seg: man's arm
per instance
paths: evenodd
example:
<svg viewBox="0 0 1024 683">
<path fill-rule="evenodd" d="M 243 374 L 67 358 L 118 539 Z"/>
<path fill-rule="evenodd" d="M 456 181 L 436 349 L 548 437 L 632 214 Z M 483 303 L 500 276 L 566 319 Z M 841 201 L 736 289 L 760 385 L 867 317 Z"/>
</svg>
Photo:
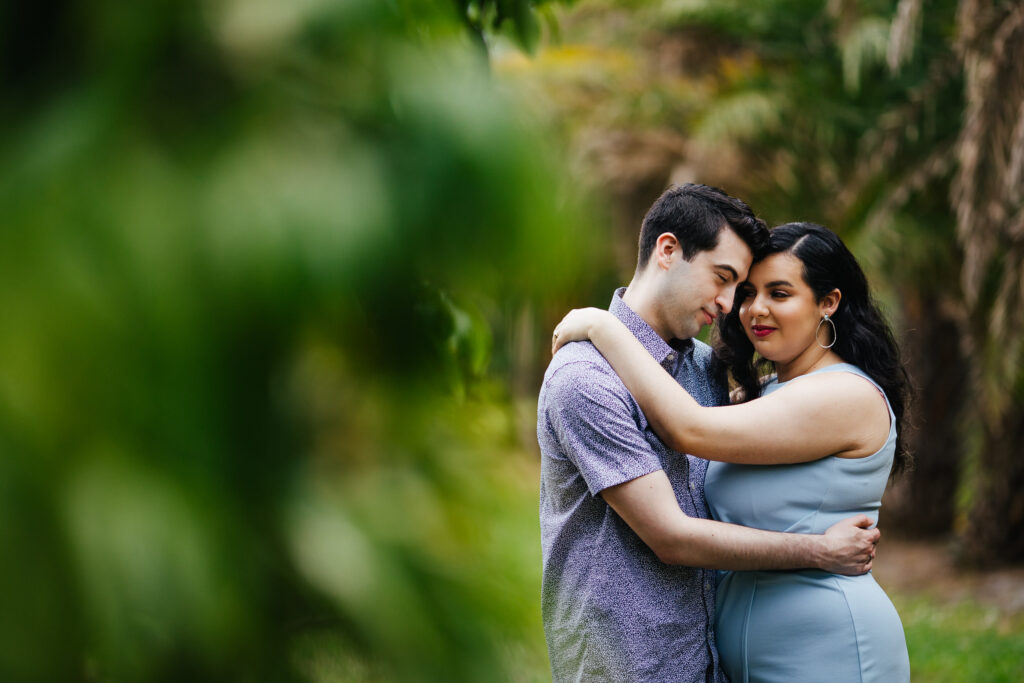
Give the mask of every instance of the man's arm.
<svg viewBox="0 0 1024 683">
<path fill-rule="evenodd" d="M 840 574 L 855 575 L 864 573 L 871 569 L 875 544 L 881 534 L 877 529 L 866 529 L 872 522 L 864 515 L 847 519 L 833 526 L 823 535 L 772 532 L 709 520 L 691 518 L 680 509 L 668 478 L 661 470 L 603 490 L 601 496 L 657 555 L 665 563 L 717 569 L 744 570 L 796 569 L 815 568 Z"/>
<path fill-rule="evenodd" d="M 578 362 L 562 367 L 549 379 L 546 413 L 565 454 L 578 468 L 592 494 L 601 496 L 665 563 L 720 569 L 789 569 L 818 568 L 837 573 L 860 574 L 869 570 L 879 531 L 860 528 L 870 523 L 865 515 L 837 524 L 824 535 L 776 533 L 689 517 L 682 511 L 660 462 L 635 423 L 618 379 L 610 372 L 590 363 Z"/>
</svg>

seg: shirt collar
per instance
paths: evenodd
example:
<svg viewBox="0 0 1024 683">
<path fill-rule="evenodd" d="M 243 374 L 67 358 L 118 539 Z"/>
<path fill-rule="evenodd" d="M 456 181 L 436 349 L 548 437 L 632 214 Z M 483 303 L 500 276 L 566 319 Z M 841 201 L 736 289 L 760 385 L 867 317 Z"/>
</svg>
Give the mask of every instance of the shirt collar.
<svg viewBox="0 0 1024 683">
<path fill-rule="evenodd" d="M 622 296 L 625 291 L 626 287 L 620 287 L 614 293 L 609 310 L 618 319 L 634 334 L 648 352 L 662 365 L 675 361 L 680 354 L 685 352 L 692 347 L 692 339 L 680 340 L 673 340 L 671 344 L 662 339 L 645 320 L 644 320 L 623 301 Z"/>
</svg>

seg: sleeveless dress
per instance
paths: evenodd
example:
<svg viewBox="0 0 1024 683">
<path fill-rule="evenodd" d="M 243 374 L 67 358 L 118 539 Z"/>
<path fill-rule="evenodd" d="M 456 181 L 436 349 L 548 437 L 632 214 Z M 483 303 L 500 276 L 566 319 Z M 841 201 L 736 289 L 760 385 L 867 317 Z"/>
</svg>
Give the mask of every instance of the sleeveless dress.
<svg viewBox="0 0 1024 683">
<path fill-rule="evenodd" d="M 718 587 L 716 633 L 721 662 L 732 683 L 827 681 L 831 683 L 898 682 L 910 680 L 909 663 L 903 627 L 894 606 L 870 574 L 848 577 L 817 570 L 721 572 Z M 890 431 L 885 445 L 873 455 L 855 459 L 830 456 L 811 462 L 786 465 L 740 465 L 712 462 L 707 470 L 705 492 L 712 516 L 721 521 L 774 531 L 819 534 L 838 521 L 861 512 L 876 520 L 895 452 L 895 419 L 890 405 Z M 857 367 L 843 362 L 810 373 L 851 372 L 876 383 Z M 769 382 L 762 393 L 767 395 L 786 383 Z"/>
</svg>

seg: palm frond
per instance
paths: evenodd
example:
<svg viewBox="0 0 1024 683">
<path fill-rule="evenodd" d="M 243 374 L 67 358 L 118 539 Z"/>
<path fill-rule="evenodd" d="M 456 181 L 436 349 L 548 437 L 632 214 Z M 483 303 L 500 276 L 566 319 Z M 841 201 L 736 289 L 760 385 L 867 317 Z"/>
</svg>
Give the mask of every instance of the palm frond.
<svg viewBox="0 0 1024 683">
<path fill-rule="evenodd" d="M 878 116 L 876 125 L 863 134 L 858 142 L 858 152 L 855 157 L 854 165 L 838 197 L 839 205 L 844 212 L 862 196 L 867 185 L 891 168 L 897 157 L 908 144 L 908 132 L 921 128 L 928 113 L 949 105 L 950 90 L 955 86 L 960 67 L 958 59 L 951 52 L 933 60 L 923 81 L 908 89 L 905 100 L 891 107 Z"/>
<path fill-rule="evenodd" d="M 921 31 L 922 10 L 922 0 L 900 0 L 897 10 L 889 31 L 889 40 L 886 57 L 889 68 L 894 73 L 898 73 L 902 65 L 909 61 L 913 54 Z"/>
<path fill-rule="evenodd" d="M 776 131 L 782 126 L 789 108 L 787 99 L 779 93 L 756 90 L 738 92 L 722 98 L 707 110 L 693 132 L 698 139 L 709 141 L 751 141 L 764 134 Z"/>
<path fill-rule="evenodd" d="M 888 52 L 890 23 L 880 17 L 870 16 L 861 19 L 841 37 L 839 44 L 843 71 L 843 82 L 848 92 L 855 93 L 859 92 L 862 75 L 871 68 L 884 63 Z"/>
</svg>

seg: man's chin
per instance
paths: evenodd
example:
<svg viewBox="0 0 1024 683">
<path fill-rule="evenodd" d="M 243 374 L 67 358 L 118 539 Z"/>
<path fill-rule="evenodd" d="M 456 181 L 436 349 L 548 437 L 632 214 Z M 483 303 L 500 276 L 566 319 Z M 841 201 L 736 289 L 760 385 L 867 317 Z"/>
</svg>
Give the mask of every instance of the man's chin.
<svg viewBox="0 0 1024 683">
<path fill-rule="evenodd" d="M 685 340 L 695 338 L 701 331 L 703 327 L 695 327 L 695 328 L 675 330 L 674 335 L 674 339 Z"/>
</svg>

